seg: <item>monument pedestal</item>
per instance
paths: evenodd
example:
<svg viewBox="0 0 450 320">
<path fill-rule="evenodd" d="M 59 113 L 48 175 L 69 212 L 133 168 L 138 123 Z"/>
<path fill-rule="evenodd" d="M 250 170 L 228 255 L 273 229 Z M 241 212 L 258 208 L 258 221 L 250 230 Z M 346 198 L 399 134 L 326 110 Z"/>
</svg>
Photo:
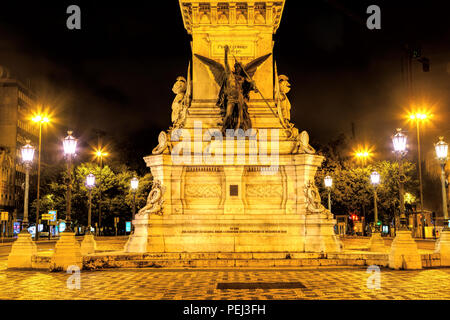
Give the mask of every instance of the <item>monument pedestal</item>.
<svg viewBox="0 0 450 320">
<path fill-rule="evenodd" d="M 397 230 L 396 235 L 391 245 L 391 249 L 389 255 L 389 267 L 393 269 L 422 269 L 422 265 L 421 256 L 418 251 L 417 245 L 411 235 L 411 231 L 407 230 Z"/>
<path fill-rule="evenodd" d="M 60 234 L 60 238 L 57 242 L 55 247 L 55 251 L 52 257 L 51 262 L 51 269 L 56 270 L 61 269 L 66 271 L 69 266 L 73 266 L 75 265 L 82 269 L 82 258 L 79 244 L 75 237 L 75 233 L 71 232 L 64 232 Z"/>
<path fill-rule="evenodd" d="M 80 251 L 82 255 L 86 255 L 92 253 L 94 253 L 96 249 L 96 243 L 93 234 L 86 234 L 83 239 L 81 243 Z"/>
<path fill-rule="evenodd" d="M 335 221 L 330 212 L 321 206 L 317 190 L 313 184 L 315 172 L 324 157 L 308 154 L 283 156 L 277 169 L 270 174 L 263 171 L 264 166 L 248 166 L 237 164 L 231 167 L 211 164 L 199 166 L 179 165 L 172 164 L 170 156 L 162 155 L 153 155 L 146 158 L 156 181 L 162 181 L 161 186 L 151 190 L 147 207 L 151 210 L 158 208 L 158 213 L 137 214 L 133 222 L 135 229 L 124 248 L 126 252 L 273 252 L 319 252 L 328 253 L 341 251 L 342 246 L 334 231 Z M 159 211 L 158 203 L 162 203 Z"/>
<path fill-rule="evenodd" d="M 158 144 L 144 160 L 151 171 L 154 181 L 145 206 L 137 215 L 143 217 L 134 220 L 135 232 L 124 247 L 126 252 L 264 252 L 340 252 L 342 247 L 334 232 L 335 221 L 329 211 L 322 206 L 319 192 L 314 182 L 315 173 L 324 160 L 309 144 L 309 136 L 306 131 L 300 132 L 290 121 L 291 106 L 287 94 L 291 88 L 287 76 L 278 74 L 272 55 L 274 34 L 279 27 L 284 1 L 266 1 L 256 4 L 252 1 L 243 1 L 238 12 L 236 4 L 224 4 L 229 13 L 230 20 L 217 8 L 217 2 L 207 0 L 200 5 L 197 1 L 180 0 L 184 26 L 192 36 L 191 46 L 193 58 L 189 65 L 186 78 L 179 76 L 172 90 L 176 95 L 172 107 L 172 128 L 159 134 Z M 225 66 L 231 57 L 244 66 L 245 71 L 237 66 L 231 74 Z M 258 90 L 249 90 L 246 80 L 240 80 L 242 70 L 251 78 Z"/>
<path fill-rule="evenodd" d="M 441 266 L 450 266 L 450 230 L 443 230 L 441 233 L 439 238 L 436 243 L 435 248 L 435 253 L 440 253 L 441 261 Z"/>
<path fill-rule="evenodd" d="M 384 243 L 384 241 L 381 235 L 381 232 L 377 231 L 373 232 L 368 244 L 368 250 L 372 252 L 386 252 L 387 249 Z"/>
<path fill-rule="evenodd" d="M 32 257 L 37 254 L 36 244 L 33 242 L 31 234 L 30 235 L 27 231 L 19 233 L 17 240 L 13 243 L 10 254 L 9 253 L 7 264 L 7 268 L 10 269 L 14 268 L 21 269 L 25 269 L 32 268 Z"/>
</svg>

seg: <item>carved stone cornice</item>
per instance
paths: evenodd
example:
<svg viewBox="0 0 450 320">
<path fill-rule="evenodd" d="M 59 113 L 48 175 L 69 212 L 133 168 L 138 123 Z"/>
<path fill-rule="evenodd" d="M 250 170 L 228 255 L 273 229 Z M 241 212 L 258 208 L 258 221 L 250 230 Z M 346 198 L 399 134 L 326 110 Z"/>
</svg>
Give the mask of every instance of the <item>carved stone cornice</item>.
<svg viewBox="0 0 450 320">
<path fill-rule="evenodd" d="M 179 0 L 179 3 L 183 19 L 184 26 L 188 33 L 192 34 L 194 28 L 200 27 L 204 28 L 208 26 L 214 27 L 218 24 L 220 20 L 218 7 L 227 5 L 227 19 L 222 19 L 221 25 L 236 26 L 255 26 L 260 26 L 271 27 L 274 35 L 279 26 L 285 2 L 285 0 L 273 1 L 256 1 L 252 0 L 234 1 L 212 0 Z M 238 13 L 244 15 L 239 20 Z"/>
</svg>

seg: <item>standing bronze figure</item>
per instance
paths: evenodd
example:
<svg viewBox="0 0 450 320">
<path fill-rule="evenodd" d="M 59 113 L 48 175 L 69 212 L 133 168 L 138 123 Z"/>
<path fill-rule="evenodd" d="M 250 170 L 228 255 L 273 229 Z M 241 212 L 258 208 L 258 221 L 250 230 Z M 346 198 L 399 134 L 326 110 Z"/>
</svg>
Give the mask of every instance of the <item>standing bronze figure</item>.
<svg viewBox="0 0 450 320">
<path fill-rule="evenodd" d="M 197 54 L 194 55 L 208 66 L 213 75 L 215 80 L 220 87 L 219 96 L 216 105 L 221 109 L 222 123 L 222 133 L 225 134 L 227 129 L 232 129 L 236 130 L 241 129 L 245 131 L 251 127 L 251 120 L 248 111 L 249 92 L 257 90 L 254 82 L 251 77 L 253 76 L 257 69 L 271 54 L 267 54 L 256 59 L 243 66 L 236 60 L 234 66 L 234 71 L 231 71 L 228 62 L 228 57 L 229 47 L 225 45 L 225 53 L 224 66 L 218 62 Z"/>
</svg>

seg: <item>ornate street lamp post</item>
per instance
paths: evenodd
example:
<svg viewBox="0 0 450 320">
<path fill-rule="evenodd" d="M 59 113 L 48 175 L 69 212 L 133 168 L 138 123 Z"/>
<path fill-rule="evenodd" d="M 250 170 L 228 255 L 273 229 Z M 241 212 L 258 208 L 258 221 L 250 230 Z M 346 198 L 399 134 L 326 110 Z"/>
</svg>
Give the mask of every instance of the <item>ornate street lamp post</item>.
<svg viewBox="0 0 450 320">
<path fill-rule="evenodd" d="M 52 259 L 54 268 L 60 268 L 65 271 L 75 265 L 81 269 L 83 265 L 83 262 L 81 250 L 83 247 L 83 243 L 85 239 L 82 241 L 81 248 L 75 237 L 75 232 L 72 231 L 71 220 L 71 202 L 72 180 L 72 159 L 76 152 L 77 139 L 72 136 L 72 131 L 68 131 L 68 136 L 63 139 L 64 154 L 65 154 L 67 161 L 68 179 L 66 203 L 67 208 L 66 211 L 66 230 L 60 234 L 60 238 L 55 245 L 55 250 Z M 86 237 L 90 235 L 85 235 Z"/>
<path fill-rule="evenodd" d="M 136 219 L 135 218 L 136 204 L 136 194 L 138 189 L 139 183 L 139 181 L 137 177 L 133 177 L 130 182 L 131 191 L 133 195 L 133 203 L 132 216 L 132 220 Z M 133 229 L 134 231 L 134 227 L 133 225 Z"/>
<path fill-rule="evenodd" d="M 23 163 L 24 163 L 26 172 L 25 182 L 24 205 L 24 214 L 21 233 L 28 233 L 29 220 L 28 217 L 29 195 L 29 172 L 31 168 L 31 165 L 33 161 L 35 149 L 34 147 L 30 145 L 30 140 L 26 140 L 26 145 L 22 147 L 21 151 Z"/>
<path fill-rule="evenodd" d="M 403 159 L 407 152 L 406 147 L 407 139 L 407 135 L 403 134 L 401 129 L 397 129 L 397 132 L 392 139 L 394 148 L 394 153 L 396 154 L 399 165 L 399 183 L 400 217 L 400 225 L 399 229 L 396 223 L 396 229 L 408 230 L 405 211 L 404 198 L 404 184 L 406 180 L 406 176 L 404 175 L 403 168 Z"/>
<path fill-rule="evenodd" d="M 328 175 L 324 178 L 324 182 L 326 189 L 327 187 L 328 193 L 328 209 L 331 213 L 331 193 L 332 181 L 332 177 Z"/>
<path fill-rule="evenodd" d="M 102 220 L 101 221 L 102 213 L 102 185 L 102 178 L 103 162 L 103 158 L 109 155 L 108 153 L 103 151 L 101 147 L 100 149 L 96 150 L 95 155 L 97 158 L 98 162 L 100 166 L 100 172 L 99 187 L 99 191 L 98 212 L 98 226 L 97 235 L 100 235 L 100 231 Z"/>
<path fill-rule="evenodd" d="M 370 176 L 370 179 L 373 186 L 374 194 L 374 226 L 372 230 L 372 234 L 369 243 L 369 250 L 375 252 L 385 252 L 386 248 L 384 244 L 384 241 L 381 236 L 381 232 L 380 228 L 378 224 L 378 220 L 377 197 L 377 187 L 380 182 L 380 175 L 377 171 L 373 171 Z"/>
<path fill-rule="evenodd" d="M 396 229 L 396 235 L 392 243 L 389 255 L 389 267 L 395 269 L 422 269 L 422 263 L 421 256 L 418 251 L 417 245 L 408 229 L 407 220 L 405 213 L 404 198 L 404 184 L 406 180 L 406 177 L 403 172 L 403 159 L 407 152 L 406 148 L 407 136 L 403 134 L 401 129 L 397 129 L 396 133 L 392 139 L 395 153 L 399 163 L 399 183 L 400 217 L 400 227 Z"/>
<path fill-rule="evenodd" d="M 39 238 L 38 225 L 39 225 L 40 203 L 40 173 L 41 157 L 42 125 L 50 122 L 49 117 L 45 115 L 37 115 L 32 118 L 32 121 L 39 124 L 39 136 L 38 157 L 37 182 L 37 188 L 36 209 L 36 225 L 35 240 L 37 241 Z"/>
<path fill-rule="evenodd" d="M 66 228 L 64 232 L 72 232 L 71 219 L 71 205 L 72 183 L 72 157 L 75 155 L 77 143 L 77 139 L 72 136 L 73 131 L 67 131 L 68 135 L 63 141 L 64 153 L 66 157 L 67 161 L 67 169 L 68 179 L 66 205 Z"/>
<path fill-rule="evenodd" d="M 447 200 L 445 182 L 446 182 L 445 169 L 446 162 L 448 161 L 448 144 L 443 141 L 443 137 L 439 137 L 439 142 L 435 143 L 435 148 L 436 154 L 441 166 L 441 174 L 442 196 L 443 205 L 444 223 L 444 230 L 450 230 L 448 224 L 448 215 Z"/>
<path fill-rule="evenodd" d="M 378 218 L 377 199 L 377 187 L 380 182 L 380 175 L 377 171 L 373 171 L 370 176 L 371 182 L 373 186 L 374 194 L 374 227 L 373 232 L 380 232 L 380 229 L 378 223 Z"/>
<path fill-rule="evenodd" d="M 92 198 L 92 190 L 95 185 L 95 177 L 91 172 L 86 178 L 86 186 L 88 190 L 88 200 L 89 204 L 88 211 L 88 229 L 87 234 L 91 234 L 91 218 Z"/>
<path fill-rule="evenodd" d="M 91 231 L 91 225 L 92 219 L 91 221 L 92 195 L 92 190 L 95 185 L 96 176 L 91 173 L 86 176 L 86 187 L 88 190 L 88 221 L 87 225 L 88 231 L 85 233 L 80 249 L 82 255 L 90 254 L 95 252 L 96 248 L 96 243 L 93 235 Z"/>
<path fill-rule="evenodd" d="M 445 173 L 445 166 L 448 159 L 448 144 L 443 141 L 443 137 L 440 137 L 438 142 L 435 144 L 435 148 L 436 154 L 441 166 L 441 176 L 442 194 L 442 198 L 444 225 L 443 231 L 441 232 L 439 240 L 436 243 L 435 252 L 440 253 L 441 257 L 441 266 L 450 266 L 450 230 L 449 226 L 447 202 L 447 197 L 445 185 L 446 178 Z"/>
<path fill-rule="evenodd" d="M 29 195 L 29 173 L 34 156 L 35 148 L 30 145 L 30 141 L 26 140 L 26 145 L 22 147 L 21 152 L 23 162 L 25 166 L 26 173 L 25 182 L 24 207 L 24 214 L 21 233 L 20 231 L 17 239 L 13 244 L 9 255 L 7 264 L 8 268 L 32 268 L 32 257 L 37 254 L 37 249 L 36 245 L 32 240 L 32 238 L 28 231 L 29 221 L 28 217 Z M 38 227 L 36 225 L 36 233 Z"/>
</svg>

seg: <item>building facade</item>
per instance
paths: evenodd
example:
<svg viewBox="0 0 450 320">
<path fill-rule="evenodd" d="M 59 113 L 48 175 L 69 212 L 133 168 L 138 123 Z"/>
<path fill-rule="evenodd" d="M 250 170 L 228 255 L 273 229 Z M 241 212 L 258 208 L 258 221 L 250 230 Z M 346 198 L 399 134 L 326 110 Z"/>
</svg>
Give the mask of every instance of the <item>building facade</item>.
<svg viewBox="0 0 450 320">
<path fill-rule="evenodd" d="M 11 77 L 8 71 L 0 66 L 0 165 L 1 169 L 0 184 L 0 211 L 5 211 L 9 212 L 9 226 L 8 230 L 11 231 L 11 226 L 13 221 L 23 216 L 23 197 L 25 177 L 25 168 L 22 163 L 21 158 L 21 147 L 26 144 L 26 140 L 30 140 L 32 145 L 37 149 L 38 141 L 38 127 L 29 120 L 36 104 L 36 99 L 30 88 L 18 80 Z"/>
</svg>

